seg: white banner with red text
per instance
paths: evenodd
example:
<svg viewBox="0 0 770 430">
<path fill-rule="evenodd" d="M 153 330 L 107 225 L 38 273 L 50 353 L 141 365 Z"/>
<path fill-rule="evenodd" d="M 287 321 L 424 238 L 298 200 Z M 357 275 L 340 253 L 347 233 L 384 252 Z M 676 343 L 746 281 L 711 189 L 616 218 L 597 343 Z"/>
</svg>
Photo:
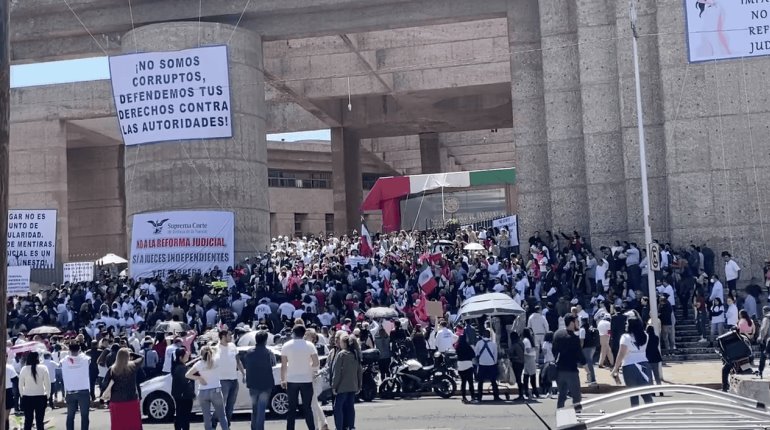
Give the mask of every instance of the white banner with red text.
<svg viewBox="0 0 770 430">
<path fill-rule="evenodd" d="M 134 279 L 153 277 L 165 278 L 172 273 L 187 275 L 206 273 L 216 268 L 224 271 L 234 263 L 234 213 L 225 211 L 173 211 L 138 214 L 134 215 L 131 239 L 130 274 Z"/>
</svg>

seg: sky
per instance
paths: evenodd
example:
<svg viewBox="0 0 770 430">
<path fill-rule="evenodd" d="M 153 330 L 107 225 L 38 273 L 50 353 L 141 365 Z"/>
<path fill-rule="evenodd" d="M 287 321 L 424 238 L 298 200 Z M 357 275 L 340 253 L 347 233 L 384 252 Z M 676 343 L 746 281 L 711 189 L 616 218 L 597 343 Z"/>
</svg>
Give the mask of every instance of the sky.
<svg viewBox="0 0 770 430">
<path fill-rule="evenodd" d="M 94 57 L 90 58 L 19 65 L 11 66 L 11 87 L 15 88 L 66 83 L 110 79 L 108 57 Z M 278 141 L 283 140 L 288 142 L 302 140 L 330 140 L 330 129 L 276 134 L 268 134 L 266 139 Z"/>
</svg>

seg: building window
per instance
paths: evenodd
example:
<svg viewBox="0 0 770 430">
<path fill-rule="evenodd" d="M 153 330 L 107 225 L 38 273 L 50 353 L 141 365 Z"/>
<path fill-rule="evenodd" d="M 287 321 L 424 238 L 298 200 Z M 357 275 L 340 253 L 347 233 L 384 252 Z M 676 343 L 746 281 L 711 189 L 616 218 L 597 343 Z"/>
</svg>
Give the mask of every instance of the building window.
<svg viewBox="0 0 770 430">
<path fill-rule="evenodd" d="M 382 175 L 378 174 L 369 173 L 366 173 L 362 174 L 362 186 L 364 190 L 368 190 L 372 189 L 375 183 Z"/>
<path fill-rule="evenodd" d="M 331 172 L 292 171 L 279 170 L 275 169 L 269 169 L 268 174 L 268 187 L 292 188 L 321 189 L 331 189 L 332 185 Z"/>
<path fill-rule="evenodd" d="M 300 237 L 304 236 L 303 235 L 303 229 L 305 221 L 307 217 L 307 214 L 296 213 L 294 216 L 294 232 L 295 236 Z"/>
<path fill-rule="evenodd" d="M 331 233 L 332 235 L 334 232 L 334 214 L 326 214 L 325 217 L 325 230 L 327 234 Z"/>
</svg>

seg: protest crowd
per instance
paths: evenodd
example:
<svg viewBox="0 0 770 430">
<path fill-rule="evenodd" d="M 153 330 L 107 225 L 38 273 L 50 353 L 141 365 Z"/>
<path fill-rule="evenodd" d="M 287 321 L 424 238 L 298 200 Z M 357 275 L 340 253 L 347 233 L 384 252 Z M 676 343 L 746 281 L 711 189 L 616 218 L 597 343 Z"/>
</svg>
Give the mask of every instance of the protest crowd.
<svg viewBox="0 0 770 430">
<path fill-rule="evenodd" d="M 712 344 L 719 335 L 732 328 L 765 346 L 770 335 L 770 306 L 758 312 L 760 289 L 737 289 L 741 269 L 728 252 L 717 253 L 704 244 L 675 250 L 670 244 L 661 244 L 661 271 L 651 272 L 645 248 L 619 240 L 610 246 L 592 247 L 578 233 L 537 233 L 518 246 L 506 229 L 462 229 L 334 236 L 274 237 L 269 251 L 227 268 L 214 267 L 207 273 L 180 276 L 172 272 L 164 279 L 131 279 L 105 267 L 92 282 L 56 284 L 37 293 L 8 300 L 9 359 L 6 368 L 6 409 L 24 415 L 24 429 L 43 428 L 46 408 L 67 405 L 67 430 L 74 430 L 79 408 L 80 429 L 89 429 L 89 407 L 93 401 L 109 406 L 113 429 L 141 429 L 140 383 L 160 375 L 171 374 L 177 429 L 188 429 L 194 400 L 203 410 L 205 428 L 229 428 L 239 384 L 247 384 L 253 405 L 252 428 L 262 429 L 270 395 L 278 385 L 289 394 L 288 430 L 294 428 L 294 411 L 301 396 L 308 429 L 355 429 L 355 396 L 362 391 L 365 351 L 375 350 L 380 395 L 385 382 L 409 359 L 431 367 L 442 357 L 455 369 L 463 403 L 482 402 L 484 382 L 492 382 L 492 400 L 500 400 L 499 382 L 517 388 L 517 401 L 557 395 L 557 407 L 563 407 L 568 396 L 579 403 L 581 379 L 594 385 L 599 368 L 623 377 L 627 386 L 661 383 L 663 358 L 676 349 L 676 308 L 696 321 L 703 345 Z M 520 305 L 524 313 L 466 318 L 460 313 L 463 302 L 486 293 L 503 293 Z M 333 422 L 329 424 L 318 406 L 320 377 L 326 378 L 335 399 Z M 647 295 L 647 277 L 655 276 L 659 301 L 651 304 Z M 651 306 L 657 307 L 661 325 L 658 336 L 649 323 Z M 407 387 L 390 385 L 387 395 L 406 395 Z M 271 368 L 281 366 L 280 380 L 275 380 Z M 368 311 L 390 308 L 384 317 Z M 764 371 L 764 346 L 759 371 Z M 280 350 L 278 359 L 267 351 Z M 768 264 L 764 270 L 770 287 Z"/>
</svg>

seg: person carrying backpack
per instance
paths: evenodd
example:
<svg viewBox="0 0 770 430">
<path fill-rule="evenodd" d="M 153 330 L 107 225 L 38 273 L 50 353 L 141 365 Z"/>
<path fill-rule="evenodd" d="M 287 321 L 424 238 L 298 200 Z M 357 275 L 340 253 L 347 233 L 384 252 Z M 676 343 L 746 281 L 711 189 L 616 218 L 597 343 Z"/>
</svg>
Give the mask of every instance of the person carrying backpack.
<svg viewBox="0 0 770 430">
<path fill-rule="evenodd" d="M 142 368 L 144 375 L 144 380 L 149 380 L 156 376 L 159 365 L 159 357 L 157 352 L 153 348 L 153 343 L 151 337 L 150 339 L 145 339 L 142 350 L 143 349 L 142 353 L 144 358 Z"/>
<path fill-rule="evenodd" d="M 582 350 L 586 363 L 586 368 L 588 379 L 588 384 L 593 385 L 597 384 L 594 366 L 594 357 L 596 348 L 599 344 L 599 334 L 597 329 L 589 321 L 589 319 L 582 319 L 581 326 L 579 333 L 579 337 L 581 341 Z"/>
</svg>

